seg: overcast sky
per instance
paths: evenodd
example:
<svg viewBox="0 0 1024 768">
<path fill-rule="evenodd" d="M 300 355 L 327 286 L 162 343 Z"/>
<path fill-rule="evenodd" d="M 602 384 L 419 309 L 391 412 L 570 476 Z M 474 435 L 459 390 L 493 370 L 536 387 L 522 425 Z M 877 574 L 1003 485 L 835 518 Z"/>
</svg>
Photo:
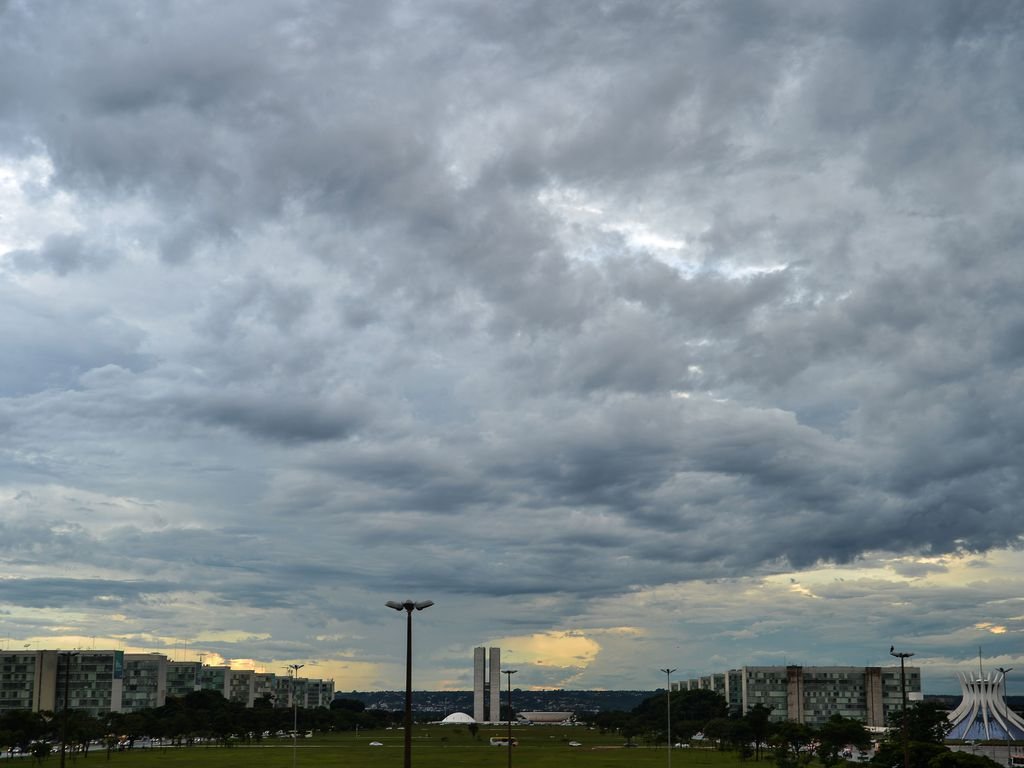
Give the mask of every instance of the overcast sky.
<svg viewBox="0 0 1024 768">
<path fill-rule="evenodd" d="M 748 664 L 887 665 L 889 645 L 918 654 L 927 692 L 957 691 L 953 672 L 1003 664 L 1024 668 L 1024 405 L 1024 96 L 1024 4 L 978 0 L 893 2 L 520 0 L 188 2 L 0 0 L 0 642 L 4 648 L 119 647 L 279 670 L 294 661 L 345 690 L 403 687 L 405 621 L 385 600 L 435 600 L 415 621 L 415 688 L 471 689 L 473 646 L 501 645 L 521 687 L 657 688 L 668 665 L 682 678 Z"/>
</svg>

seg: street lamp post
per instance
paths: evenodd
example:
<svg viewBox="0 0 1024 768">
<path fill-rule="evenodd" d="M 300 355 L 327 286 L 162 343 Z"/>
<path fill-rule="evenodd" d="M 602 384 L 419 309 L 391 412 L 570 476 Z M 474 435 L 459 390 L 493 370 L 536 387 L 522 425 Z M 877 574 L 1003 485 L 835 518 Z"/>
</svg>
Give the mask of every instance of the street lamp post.
<svg viewBox="0 0 1024 768">
<path fill-rule="evenodd" d="M 412 718 L 412 610 L 421 611 L 435 604 L 430 600 L 415 602 L 409 599 L 403 602 L 391 601 L 386 602 L 387 607 L 400 611 L 405 610 L 407 614 L 406 680 L 406 687 L 404 721 L 404 768 L 411 768 L 411 740 Z"/>
<path fill-rule="evenodd" d="M 671 718 L 671 673 L 677 670 L 674 668 L 662 668 L 659 670 L 666 674 L 667 683 L 666 690 L 667 733 L 668 759 L 668 766 L 671 768 L 672 756 Z"/>
<path fill-rule="evenodd" d="M 1005 668 L 999 667 L 998 670 L 1002 675 L 1002 679 L 1004 706 L 1004 727 L 1006 734 L 1007 764 L 1009 767 L 1011 760 L 1010 735 L 1010 722 L 1008 706 L 1008 686 L 1007 679 L 1008 673 L 1014 668 Z"/>
<path fill-rule="evenodd" d="M 508 768 L 512 768 L 512 749 L 513 745 L 512 738 L 512 700 L 511 675 L 516 673 L 517 670 L 506 669 L 501 672 L 506 674 L 508 683 L 507 688 L 508 708 L 507 717 L 508 735 L 507 739 L 508 759 Z"/>
<path fill-rule="evenodd" d="M 905 673 L 905 660 L 915 655 L 913 652 L 896 652 L 893 645 L 890 649 L 890 655 L 900 659 L 900 673 L 902 700 L 902 720 L 901 725 L 904 759 L 904 768 L 909 768 L 910 763 L 909 754 L 908 728 L 907 717 L 907 697 Z"/>
<path fill-rule="evenodd" d="M 64 768 L 65 764 L 68 722 L 69 700 L 69 684 L 71 659 L 79 654 L 70 650 L 69 652 L 62 652 L 58 655 L 65 657 L 63 706 L 62 717 L 61 756 L 61 768 Z"/>
<path fill-rule="evenodd" d="M 291 688 L 293 708 L 293 768 L 296 766 L 297 754 L 297 697 L 296 693 L 297 687 L 297 671 L 306 665 L 297 663 L 288 665 L 292 678 L 292 683 Z"/>
</svg>

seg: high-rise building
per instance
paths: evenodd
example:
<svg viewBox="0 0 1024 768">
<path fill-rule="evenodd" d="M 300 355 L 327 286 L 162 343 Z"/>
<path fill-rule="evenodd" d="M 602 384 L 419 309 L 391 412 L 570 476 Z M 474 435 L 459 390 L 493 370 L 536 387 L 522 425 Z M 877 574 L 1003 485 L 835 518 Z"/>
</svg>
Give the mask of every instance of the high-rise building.
<svg viewBox="0 0 1024 768">
<path fill-rule="evenodd" d="M 487 648 L 477 646 L 474 650 L 474 719 L 478 722 L 497 722 L 500 718 L 501 664 L 501 653 L 499 647 L 490 647 L 488 663 Z"/>
<path fill-rule="evenodd" d="M 501 653 L 500 648 L 495 647 L 491 647 L 489 653 L 489 703 L 488 721 L 497 722 L 501 719 L 500 712 L 501 670 Z"/>
</svg>

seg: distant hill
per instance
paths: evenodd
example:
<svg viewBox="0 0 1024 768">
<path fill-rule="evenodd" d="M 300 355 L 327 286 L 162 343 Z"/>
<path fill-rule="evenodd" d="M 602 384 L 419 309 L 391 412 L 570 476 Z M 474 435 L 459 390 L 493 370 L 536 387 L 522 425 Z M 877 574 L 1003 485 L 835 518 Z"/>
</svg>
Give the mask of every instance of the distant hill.
<svg viewBox="0 0 1024 768">
<path fill-rule="evenodd" d="M 583 713 L 616 710 L 630 711 L 645 699 L 653 695 L 656 691 L 589 691 L 567 690 L 531 691 L 512 688 L 512 707 L 517 711 L 564 711 Z M 413 709 L 419 716 L 435 712 L 439 719 L 453 712 L 460 711 L 472 715 L 473 691 L 413 691 Z M 353 699 L 363 702 L 367 708 L 391 711 L 401 711 L 404 707 L 404 691 L 379 691 L 373 692 L 351 691 L 336 691 L 335 698 Z M 503 690 L 501 696 L 502 707 L 507 703 L 507 692 Z"/>
</svg>

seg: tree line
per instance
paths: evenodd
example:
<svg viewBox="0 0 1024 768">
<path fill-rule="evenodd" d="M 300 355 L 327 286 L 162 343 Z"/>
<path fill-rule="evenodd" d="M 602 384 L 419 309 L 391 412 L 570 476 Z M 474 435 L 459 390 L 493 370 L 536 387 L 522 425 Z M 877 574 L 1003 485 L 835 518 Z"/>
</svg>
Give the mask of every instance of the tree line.
<svg viewBox="0 0 1024 768">
<path fill-rule="evenodd" d="M 133 748 L 142 738 L 163 740 L 188 747 L 200 741 L 215 741 L 228 745 L 237 741 L 259 741 L 267 734 L 292 732 L 295 714 L 291 708 L 274 708 L 270 698 L 259 699 L 252 708 L 226 700 L 219 691 L 194 691 L 177 698 L 172 697 L 161 707 L 126 713 L 114 712 L 96 716 L 74 709 L 67 711 L 66 733 L 67 747 L 72 752 L 88 752 L 90 744 L 101 743 L 106 750 Z M 0 749 L 10 750 L 16 747 L 23 753 L 45 755 L 54 744 L 59 744 L 65 731 L 65 712 L 11 710 L 0 714 Z M 330 708 L 297 708 L 298 731 L 308 731 L 371 729 L 385 727 L 401 720 L 401 713 L 366 709 L 363 702 L 339 698 L 333 701 Z"/>
<path fill-rule="evenodd" d="M 744 759 L 772 761 L 779 768 L 802 768 L 815 759 L 826 768 L 831 768 L 852 758 L 854 749 L 861 753 L 875 747 L 869 768 L 903 768 L 905 751 L 909 768 L 998 768 L 999 764 L 984 756 L 950 750 L 943 742 L 950 725 L 940 704 L 917 702 L 891 716 L 889 730 L 874 743 L 872 735 L 859 720 L 834 715 L 818 728 L 795 722 L 771 722 L 769 709 L 759 704 L 744 714 L 731 712 L 724 697 L 713 691 L 703 689 L 654 694 L 630 711 L 608 711 L 589 715 L 589 722 L 603 731 L 619 733 L 629 743 L 639 740 L 654 746 L 689 742 L 695 738 L 716 749 L 737 751 Z M 671 733 L 668 732 L 669 710 L 671 714 Z"/>
</svg>

